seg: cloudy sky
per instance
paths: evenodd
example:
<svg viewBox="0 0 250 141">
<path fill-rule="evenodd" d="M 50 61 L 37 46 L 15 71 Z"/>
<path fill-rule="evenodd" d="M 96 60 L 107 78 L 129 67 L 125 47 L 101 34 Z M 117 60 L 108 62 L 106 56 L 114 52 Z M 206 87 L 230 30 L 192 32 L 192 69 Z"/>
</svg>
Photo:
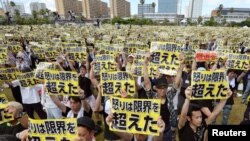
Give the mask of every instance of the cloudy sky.
<svg viewBox="0 0 250 141">
<path fill-rule="evenodd" d="M 219 4 L 223 4 L 225 8 L 226 7 L 232 8 L 230 7 L 239 8 L 250 8 L 250 0 L 203 0 L 203 12 L 202 10 L 203 16 L 208 16 L 211 14 L 211 10 L 215 9 Z M 42 2 L 46 3 L 47 8 L 53 11 L 55 11 L 56 10 L 55 5 L 55 1 L 53 0 L 12 0 L 15 2 L 21 2 L 25 4 L 25 11 L 29 13 L 30 13 L 29 3 L 32 2 Z M 138 4 L 140 0 L 127 0 L 131 2 L 131 14 L 137 14 L 137 4 Z M 188 6 L 189 2 L 189 0 L 179 0 L 181 3 L 181 10 L 177 11 L 181 13 L 181 14 L 185 14 L 186 10 L 186 6 Z M 158 0 L 145 0 L 146 2 L 144 3 L 150 3 L 155 2 L 156 4 L 156 9 L 158 9 Z M 101 0 L 108 3 L 109 3 L 109 0 Z"/>
</svg>

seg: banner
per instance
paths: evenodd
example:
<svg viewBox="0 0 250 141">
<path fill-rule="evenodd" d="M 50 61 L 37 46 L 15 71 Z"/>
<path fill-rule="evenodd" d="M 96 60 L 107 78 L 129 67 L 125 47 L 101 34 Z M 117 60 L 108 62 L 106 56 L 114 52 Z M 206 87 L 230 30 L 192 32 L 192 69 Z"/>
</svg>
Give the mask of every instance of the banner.
<svg viewBox="0 0 250 141">
<path fill-rule="evenodd" d="M 46 47 L 45 50 L 45 54 L 46 58 L 53 59 L 54 59 L 58 56 L 58 52 L 56 47 Z"/>
<path fill-rule="evenodd" d="M 226 67 L 229 69 L 246 70 L 248 70 L 248 66 L 250 65 L 250 55 L 244 54 L 231 54 L 231 52 L 228 56 L 228 61 L 227 59 Z"/>
<path fill-rule="evenodd" d="M 39 120 L 29 119 L 29 126 L 28 128 L 29 132 L 29 136 L 31 136 L 34 141 L 74 141 L 75 138 L 77 138 L 77 122 L 76 118 L 68 118 L 66 119 L 55 119 Z"/>
<path fill-rule="evenodd" d="M 45 59 L 45 53 L 44 49 L 40 48 L 34 48 L 32 49 L 35 55 L 38 59 L 43 60 Z"/>
<path fill-rule="evenodd" d="M 115 58 L 113 54 L 103 54 L 99 55 L 96 55 L 94 59 L 94 61 L 97 61 L 95 62 L 100 61 L 108 61 L 112 62 L 115 61 Z"/>
<path fill-rule="evenodd" d="M 120 91 L 124 90 L 126 91 L 128 95 L 134 95 L 136 91 L 135 85 L 135 81 L 131 74 L 130 74 L 126 72 L 118 71 L 114 71 L 116 72 L 102 72 L 101 75 L 102 93 L 103 96 L 107 96 L 120 95 Z"/>
<path fill-rule="evenodd" d="M 95 62 L 94 66 L 94 70 L 95 74 L 98 74 L 102 72 L 103 71 L 115 71 L 116 69 L 116 64 L 115 66 L 114 61 L 98 61 L 96 62 Z"/>
<path fill-rule="evenodd" d="M 85 47 L 68 47 L 67 46 L 66 51 L 68 54 L 70 60 L 86 60 L 87 58 L 87 52 Z"/>
<path fill-rule="evenodd" d="M 178 58 L 179 58 L 180 53 L 174 52 L 175 53 L 171 52 L 167 52 L 158 51 L 154 52 L 153 53 L 151 56 L 152 58 L 151 62 L 152 64 L 165 66 L 167 70 L 172 69 L 177 70 L 179 67 L 180 62 Z"/>
<path fill-rule="evenodd" d="M 212 61 L 216 61 L 218 55 L 217 52 L 213 51 L 210 51 L 200 50 L 196 52 L 196 62 Z"/>
<path fill-rule="evenodd" d="M 111 131 L 124 132 L 136 134 L 145 134 L 155 136 L 159 136 L 159 128 L 157 124 L 157 121 L 160 116 L 160 99 L 134 99 L 118 98 L 112 97 L 111 99 L 113 118 L 110 128 Z"/>
<path fill-rule="evenodd" d="M 8 100 L 5 94 L 0 94 L 0 106 L 4 105 L 8 103 Z"/>
<path fill-rule="evenodd" d="M 1 68 L 0 71 L 0 81 L 9 81 L 17 79 L 16 74 L 20 74 L 21 73 L 18 69 L 14 68 Z"/>
<path fill-rule="evenodd" d="M 52 95 L 62 95 L 75 96 L 79 96 L 78 93 L 78 74 L 75 72 L 54 71 L 49 70 L 45 70 L 44 73 L 44 78 L 47 92 Z"/>
<path fill-rule="evenodd" d="M 47 62 L 40 62 L 37 66 L 36 70 L 35 71 L 35 78 L 38 79 L 42 79 L 43 81 L 44 77 L 44 71 L 47 70 L 57 70 L 57 66 L 55 64 Z"/>
<path fill-rule="evenodd" d="M 25 73 L 21 73 L 16 75 L 17 76 L 17 80 L 18 78 L 21 85 L 21 87 L 31 87 L 37 84 L 39 84 L 39 81 L 38 80 L 34 78 L 35 74 L 35 72 L 29 72 Z"/>
<path fill-rule="evenodd" d="M 182 44 L 180 44 L 169 42 L 151 42 L 151 45 L 150 52 L 159 51 L 174 52 L 181 52 L 182 50 Z"/>
<path fill-rule="evenodd" d="M 12 114 L 8 114 L 6 110 L 5 111 L 6 105 L 0 105 L 0 115 L 1 113 L 0 118 L 0 125 L 3 123 L 5 123 L 13 120 L 13 115 Z"/>
<path fill-rule="evenodd" d="M 226 99 L 227 97 L 228 90 L 229 86 L 229 84 L 226 78 L 226 72 L 221 70 L 217 71 L 192 71 L 191 81 L 192 91 L 192 100 L 212 99 Z"/>
</svg>

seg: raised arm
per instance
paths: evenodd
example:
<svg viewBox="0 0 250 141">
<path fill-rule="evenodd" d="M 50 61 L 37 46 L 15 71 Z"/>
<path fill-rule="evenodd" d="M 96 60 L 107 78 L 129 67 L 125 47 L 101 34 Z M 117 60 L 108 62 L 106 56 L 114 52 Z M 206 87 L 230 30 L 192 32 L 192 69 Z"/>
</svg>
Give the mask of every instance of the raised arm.
<svg viewBox="0 0 250 141">
<path fill-rule="evenodd" d="M 84 112 L 85 110 L 88 114 L 90 112 L 91 108 L 87 101 L 86 102 L 86 97 L 84 93 L 84 89 L 83 91 L 80 87 L 79 89 L 79 93 L 82 105 L 83 109 L 84 107 Z"/>
<path fill-rule="evenodd" d="M 176 87 L 179 88 L 181 84 L 182 80 L 182 72 L 184 67 L 185 67 L 183 55 L 181 53 L 179 59 L 180 61 L 180 65 L 177 71 L 177 76 L 176 74 L 175 82 L 174 82 Z"/>
<path fill-rule="evenodd" d="M 114 131 L 113 133 L 117 134 L 121 139 L 123 141 L 131 141 L 133 138 L 133 134 L 132 133 L 120 132 Z M 110 113 L 106 119 L 106 122 L 109 127 L 111 126 L 113 118 L 113 115 L 111 114 Z"/>
<path fill-rule="evenodd" d="M 103 110 L 103 106 L 101 104 L 101 96 L 102 98 L 101 94 L 102 96 L 101 91 L 101 86 L 99 83 L 98 88 L 98 95 L 96 99 L 95 106 L 96 104 L 94 111 L 97 111 L 98 112 Z"/>
<path fill-rule="evenodd" d="M 163 137 L 165 129 L 165 123 L 162 119 L 161 117 L 157 120 L 157 124 L 160 129 L 160 131 L 159 129 L 160 135 L 159 136 L 155 136 L 153 137 L 153 141 L 162 141 L 163 139 Z"/>
<path fill-rule="evenodd" d="M 244 76 L 250 72 L 250 64 L 248 67 L 248 70 L 243 71 L 237 78 L 237 82 L 240 83 L 240 82 L 243 78 Z"/>
<path fill-rule="evenodd" d="M 62 113 L 66 113 L 66 106 L 63 104 L 61 102 L 58 97 L 54 95 L 50 95 L 50 96 L 52 100 L 62 112 Z"/>
<path fill-rule="evenodd" d="M 211 124 L 218 115 L 222 110 L 224 106 L 225 105 L 228 98 L 230 98 L 232 94 L 232 92 L 228 87 L 228 92 L 227 99 L 226 99 L 220 100 L 219 104 L 216 105 L 216 106 L 209 117 L 205 119 L 207 125 Z"/>
<path fill-rule="evenodd" d="M 91 65 L 90 74 L 90 79 L 94 87 L 98 87 L 99 83 L 95 77 L 94 71 L 93 68 L 94 70 L 94 65 L 95 61 L 92 61 L 90 65 Z"/>
<path fill-rule="evenodd" d="M 149 60 L 148 62 L 150 56 L 149 52 L 148 55 L 147 53 L 144 59 L 144 64 L 143 68 L 144 76 L 144 87 L 147 89 L 145 90 L 150 90 L 151 88 L 151 82 L 149 78 L 148 69 L 148 64 Z"/>
<path fill-rule="evenodd" d="M 192 88 L 190 85 L 185 91 L 186 98 L 184 103 L 182 107 L 181 114 L 179 118 L 178 127 L 180 129 L 184 127 L 187 119 L 187 115 L 189 107 L 191 95 L 192 95 Z"/>
</svg>

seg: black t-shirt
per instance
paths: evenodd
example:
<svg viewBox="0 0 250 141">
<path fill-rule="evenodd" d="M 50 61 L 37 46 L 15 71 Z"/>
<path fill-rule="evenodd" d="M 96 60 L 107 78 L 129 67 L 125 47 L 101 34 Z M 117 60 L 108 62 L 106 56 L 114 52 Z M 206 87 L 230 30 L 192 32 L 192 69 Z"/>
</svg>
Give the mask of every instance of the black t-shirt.
<svg viewBox="0 0 250 141">
<path fill-rule="evenodd" d="M 185 126 L 180 129 L 179 130 L 179 141 L 203 141 L 204 139 L 204 134 L 207 128 L 207 126 L 205 120 L 202 120 L 202 123 L 200 127 L 198 127 L 196 132 L 196 134 L 190 126 L 188 120 L 185 125 Z"/>
<path fill-rule="evenodd" d="M 170 117 L 169 119 L 170 115 L 170 111 L 169 113 L 167 98 L 164 104 L 161 104 L 161 107 L 160 114 L 162 118 L 165 123 L 165 127 L 168 128 L 170 125 L 169 120 L 170 122 Z"/>
<path fill-rule="evenodd" d="M 14 136 L 18 133 L 24 130 L 26 129 L 20 124 L 18 124 L 14 126 L 8 126 L 8 124 L 6 123 L 4 123 L 0 125 L 0 135 L 14 135 Z"/>
<path fill-rule="evenodd" d="M 85 116 L 91 118 L 92 116 L 92 110 L 91 107 L 89 112 L 86 112 L 84 109 L 83 116 Z M 66 108 L 66 112 L 61 114 L 63 115 L 61 116 L 67 117 L 67 115 L 71 110 L 71 108 L 67 107 Z M 74 114 L 74 118 L 77 118 L 77 114 Z"/>
</svg>

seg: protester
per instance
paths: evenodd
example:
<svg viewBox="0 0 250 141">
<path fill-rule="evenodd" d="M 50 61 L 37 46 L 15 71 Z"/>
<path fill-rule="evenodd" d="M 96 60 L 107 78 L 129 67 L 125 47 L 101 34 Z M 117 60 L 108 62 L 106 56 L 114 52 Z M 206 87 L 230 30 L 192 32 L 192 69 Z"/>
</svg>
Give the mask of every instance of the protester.
<svg viewBox="0 0 250 141">
<path fill-rule="evenodd" d="M 16 136 L 16 134 L 26 129 L 28 125 L 28 121 L 27 117 L 23 114 L 23 107 L 20 103 L 12 101 L 8 103 L 6 109 L 7 113 L 13 115 L 13 117 L 14 119 L 6 123 L 0 124 L 0 135 L 11 135 Z"/>
<path fill-rule="evenodd" d="M 207 138 L 204 135 L 208 125 L 210 125 L 222 110 L 224 106 L 226 103 L 227 99 L 225 100 L 220 100 L 219 104 L 216 105 L 210 116 L 204 119 L 202 117 L 202 113 L 200 107 L 196 105 L 191 106 L 190 104 L 192 92 L 192 88 L 190 85 L 185 91 L 186 98 L 182 108 L 181 114 L 179 118 L 178 126 L 179 132 L 178 130 L 179 136 L 179 140 L 182 141 L 197 141 L 204 140 L 204 138 Z M 228 90 L 228 94 L 227 98 L 229 98 L 232 94 L 232 92 L 229 88 Z"/>
</svg>

